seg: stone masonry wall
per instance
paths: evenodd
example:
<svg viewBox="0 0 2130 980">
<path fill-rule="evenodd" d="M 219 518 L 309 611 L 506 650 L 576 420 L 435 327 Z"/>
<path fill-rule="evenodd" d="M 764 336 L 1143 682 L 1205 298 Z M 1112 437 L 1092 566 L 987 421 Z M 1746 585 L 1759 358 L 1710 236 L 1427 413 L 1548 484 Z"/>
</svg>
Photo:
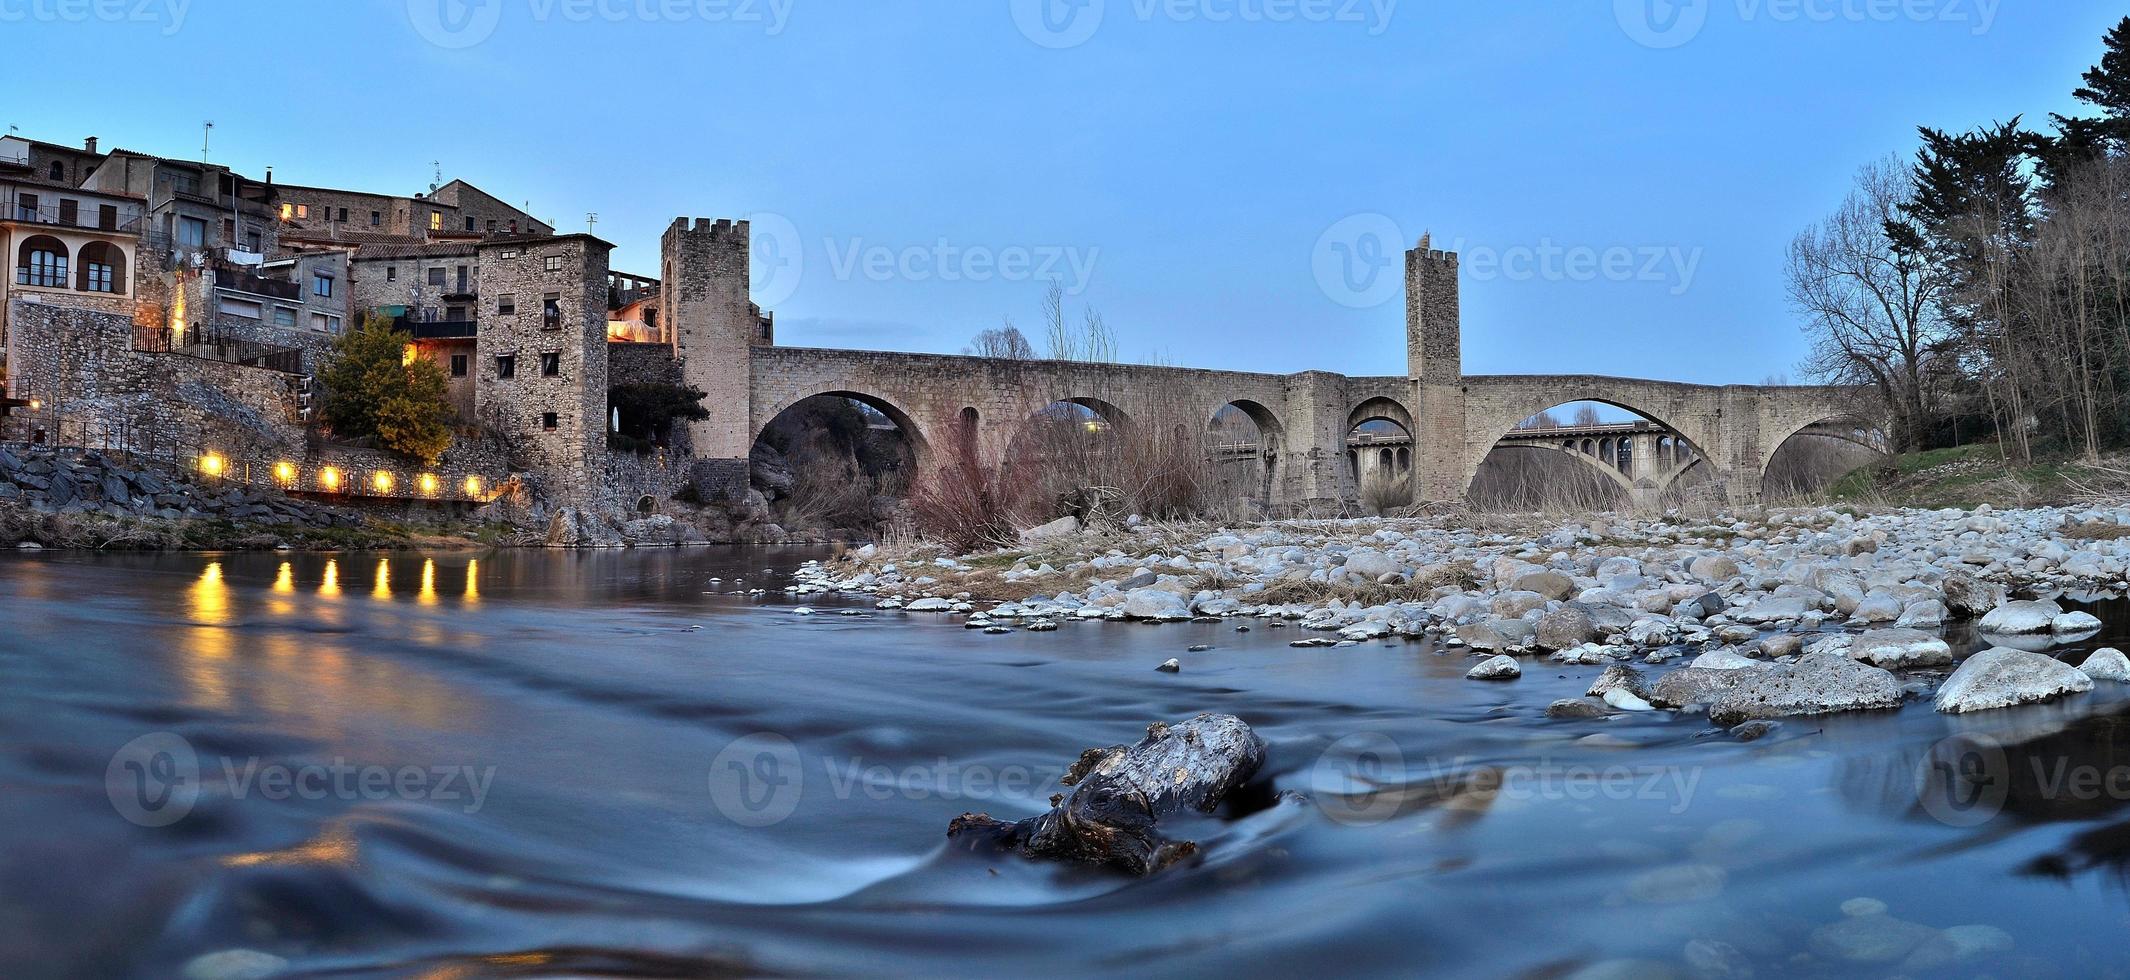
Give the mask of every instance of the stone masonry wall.
<svg viewBox="0 0 2130 980">
<path fill-rule="evenodd" d="M 540 476 L 543 490 L 566 500 L 594 500 L 605 450 L 608 357 L 605 329 L 608 244 L 590 236 L 573 235 L 540 242 L 481 246 L 480 256 L 489 295 L 513 294 L 518 298 L 514 314 L 484 314 L 479 325 L 480 366 L 476 389 L 476 416 L 514 443 L 521 461 Z M 559 325 L 550 329 L 542 312 L 550 296 L 560 310 Z M 499 358 L 514 358 L 513 377 L 499 377 Z M 543 374 L 543 355 L 555 355 L 556 374 Z M 511 259 L 499 257 L 505 249 L 518 253 Z"/>
</svg>

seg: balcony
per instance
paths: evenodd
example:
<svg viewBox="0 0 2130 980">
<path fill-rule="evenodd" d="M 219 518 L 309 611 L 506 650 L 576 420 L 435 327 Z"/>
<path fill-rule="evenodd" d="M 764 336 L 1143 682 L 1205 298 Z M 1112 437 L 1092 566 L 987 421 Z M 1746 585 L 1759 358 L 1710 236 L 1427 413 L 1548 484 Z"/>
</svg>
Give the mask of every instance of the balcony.
<svg viewBox="0 0 2130 980">
<path fill-rule="evenodd" d="M 85 202 L 74 208 L 63 208 L 56 200 L 46 204 L 44 195 L 39 195 L 33 204 L 13 197 L 0 206 L 0 219 L 21 223 L 131 234 L 139 234 L 143 222 L 137 211 L 122 208 L 106 218 L 95 201 Z"/>
<path fill-rule="evenodd" d="M 216 287 L 287 301 L 301 303 L 303 299 L 301 285 L 293 281 L 262 277 L 242 267 L 217 261 L 215 265 Z"/>
<path fill-rule="evenodd" d="M 395 329 L 409 332 L 414 339 L 469 339 L 477 336 L 477 319 L 424 321 L 414 317 L 402 315 L 393 319 Z"/>
</svg>

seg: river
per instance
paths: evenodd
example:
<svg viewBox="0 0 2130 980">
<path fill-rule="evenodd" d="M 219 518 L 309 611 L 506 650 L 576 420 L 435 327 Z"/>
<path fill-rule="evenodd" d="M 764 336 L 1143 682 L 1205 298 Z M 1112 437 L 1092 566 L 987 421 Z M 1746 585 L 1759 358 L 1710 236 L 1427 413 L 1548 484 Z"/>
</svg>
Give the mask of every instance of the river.
<svg viewBox="0 0 2130 980">
<path fill-rule="evenodd" d="M 1140 975 L 1396 974 L 1566 976 L 1591 967 L 1631 976 L 1749 968 L 1758 975 L 1884 976 L 1898 971 L 2082 977 L 2129 971 L 2130 706 L 2114 684 L 2063 704 L 1949 719 L 1917 701 L 1898 712 L 1794 722 L 1751 744 L 1666 712 L 1570 722 L 1544 718 L 1549 701 L 1581 694 L 1598 670 L 1532 661 L 1514 684 L 1466 681 L 1467 658 L 1404 640 L 1330 650 L 1288 648 L 1302 632 L 1251 620 L 1159 626 L 1067 622 L 1059 632 L 986 635 L 949 619 L 809 598 L 810 616 L 781 591 L 808 550 L 340 555 L 6 555 L 0 570 L 0 976 L 334 975 L 989 975 L 1117 970 Z M 1209 710 L 1240 715 L 1270 742 L 1269 788 L 1304 796 L 1188 824 L 1202 858 L 1142 880 L 950 847 L 944 828 L 965 810 L 1017 819 L 1039 811 L 1082 748 L 1136 740 L 1148 723 Z M 2123 641 L 2130 601 L 2090 604 L 2112 631 L 2058 655 Z"/>
</svg>

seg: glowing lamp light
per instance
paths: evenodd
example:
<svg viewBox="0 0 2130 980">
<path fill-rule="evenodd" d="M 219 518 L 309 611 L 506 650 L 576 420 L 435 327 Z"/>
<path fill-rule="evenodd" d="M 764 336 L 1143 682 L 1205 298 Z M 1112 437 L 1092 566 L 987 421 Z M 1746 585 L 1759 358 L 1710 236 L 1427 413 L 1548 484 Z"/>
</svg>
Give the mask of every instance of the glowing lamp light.
<svg viewBox="0 0 2130 980">
<path fill-rule="evenodd" d="M 285 461 L 275 463 L 274 474 L 276 481 L 283 485 L 290 485 L 294 483 L 297 477 L 297 470 L 292 463 Z"/>
<path fill-rule="evenodd" d="M 201 457 L 199 461 L 199 468 L 203 475 L 212 478 L 217 478 L 223 475 L 227 466 L 226 460 L 218 454 L 208 454 Z"/>
<path fill-rule="evenodd" d="M 42 407 L 42 403 L 41 399 L 33 398 L 28 401 L 27 408 L 31 411 L 39 411 Z"/>
<path fill-rule="evenodd" d="M 321 470 L 318 477 L 320 486 L 327 491 L 338 491 L 342 480 L 341 474 L 336 468 L 328 466 Z"/>
<path fill-rule="evenodd" d="M 464 487 L 468 496 L 477 497 L 481 495 L 483 485 L 481 479 L 477 476 L 468 476 L 464 482 Z"/>
<path fill-rule="evenodd" d="M 433 495 L 437 493 L 439 485 L 439 480 L 435 474 L 425 473 L 418 476 L 418 484 L 421 492 L 425 495 Z"/>
<path fill-rule="evenodd" d="M 380 493 L 388 493 L 392 490 L 394 483 L 394 476 L 388 471 L 379 470 L 373 473 L 371 481 L 373 488 Z"/>
</svg>

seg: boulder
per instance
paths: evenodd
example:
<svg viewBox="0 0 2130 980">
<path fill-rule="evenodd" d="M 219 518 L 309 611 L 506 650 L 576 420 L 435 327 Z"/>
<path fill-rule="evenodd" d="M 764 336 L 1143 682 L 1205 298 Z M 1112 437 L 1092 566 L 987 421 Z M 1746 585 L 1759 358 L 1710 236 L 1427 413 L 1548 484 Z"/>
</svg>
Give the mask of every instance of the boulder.
<svg viewBox="0 0 2130 980">
<path fill-rule="evenodd" d="M 1492 611 L 1499 616 L 1512 619 L 1520 617 L 1533 610 L 1545 608 L 1548 599 L 1536 592 L 1511 590 L 1495 596 L 1491 604 Z"/>
<path fill-rule="evenodd" d="M 2088 613 L 2076 611 L 2062 613 L 2051 621 L 2050 632 L 2059 635 L 2088 633 L 2099 630 L 2103 624 L 2101 620 Z"/>
<path fill-rule="evenodd" d="M 1659 707 L 1674 708 L 1708 705 L 1736 684 L 1749 670 L 1718 670 L 1690 666 L 1669 672 L 1660 678 L 1646 696 L 1648 700 Z"/>
<path fill-rule="evenodd" d="M 1975 654 L 1968 658 L 1940 689 L 1936 699 L 1936 710 L 1946 713 L 1963 713 L 2052 700 L 2074 693 L 2091 691 L 2094 680 L 2073 667 L 2046 655 L 1999 647 Z"/>
<path fill-rule="evenodd" d="M 1608 706 L 1602 701 L 1589 698 L 1569 698 L 1555 701 L 1549 705 L 1546 711 L 1547 717 L 1557 719 L 1591 719 L 1605 717 L 1608 713 Z"/>
<path fill-rule="evenodd" d="M 1629 666 L 1616 664 L 1605 668 L 1587 691 L 1589 697 L 1602 697 L 1612 690 L 1621 689 L 1642 698 L 1647 698 L 1649 693 L 1646 681 L 1640 672 Z"/>
<path fill-rule="evenodd" d="M 2057 617 L 2063 615 L 2061 607 L 2053 601 L 2022 601 L 2005 602 L 1985 614 L 1976 626 L 1981 632 L 2011 636 L 2051 633 Z"/>
<path fill-rule="evenodd" d="M 1669 691 L 1661 681 L 1657 693 L 1677 703 L 1707 703 L 1711 722 L 1728 727 L 1750 721 L 1899 707 L 1904 692 L 1892 673 L 1831 654 L 1813 654 L 1787 665 L 1764 665 L 1756 669 L 1732 671 L 1698 671 L 1691 668 L 1673 673 L 1664 680 L 1684 674 L 1703 675 L 1676 683 Z"/>
<path fill-rule="evenodd" d="M 1347 554 L 1342 570 L 1349 574 L 1355 575 L 1372 582 L 1402 570 L 1399 565 L 1383 552 L 1373 549 L 1362 548 L 1353 550 Z"/>
<path fill-rule="evenodd" d="M 1135 588 L 1127 594 L 1122 607 L 1125 615 L 1136 619 L 1157 620 L 1185 620 L 1191 617 L 1190 610 L 1182 597 L 1172 592 L 1157 588 Z"/>
<path fill-rule="evenodd" d="M 965 847 L 1010 850 L 1034 857 L 1113 867 L 1144 876 L 1197 852 L 1195 842 L 1170 840 L 1160 833 L 1160 820 L 1185 811 L 1211 815 L 1228 795 L 1245 785 L 1263 765 L 1267 750 L 1264 741 L 1241 720 L 1229 715 L 1202 714 L 1175 725 L 1155 723 L 1139 743 L 1087 749 L 1061 781 L 1075 789 L 1046 813 L 1009 824 L 984 814 L 966 813 L 949 824 L 948 838 Z"/>
<path fill-rule="evenodd" d="M 1849 658 L 1887 669 L 1898 669 L 1952 664 L 1954 659 L 1950 646 L 1942 639 L 1915 629 L 1891 628 L 1865 632 L 1854 639 L 1848 651 Z"/>
<path fill-rule="evenodd" d="M 1545 569 L 1527 573 L 1517 578 L 1514 583 L 1514 589 L 1538 594 L 1549 600 L 1566 600 L 1576 593 L 1576 587 L 1572 578 L 1558 571 Z"/>
<path fill-rule="evenodd" d="M 1735 560 L 1725 555 L 1716 554 L 1702 556 L 1694 559 L 1689 566 L 1689 575 L 1706 583 L 1719 584 L 1738 577 L 1741 573 L 1740 568 Z"/>
<path fill-rule="evenodd" d="M 2130 658 L 2116 648 L 2104 648 L 2096 651 L 2079 666 L 2078 670 L 2093 680 L 2130 683 Z"/>
<path fill-rule="evenodd" d="M 1692 668 L 1712 670 L 1735 670 L 1756 668 L 1762 666 L 1760 662 L 1743 656 L 1729 649 L 1719 649 L 1702 654 L 1691 663 Z"/>
<path fill-rule="evenodd" d="M 1474 666 L 1467 673 L 1467 679 L 1495 681 L 1515 680 L 1521 676 L 1521 667 L 1514 658 L 1504 655 L 1497 655 Z"/>
<path fill-rule="evenodd" d="M 936 597 L 925 597 L 910 602 L 904 607 L 906 611 L 915 612 L 944 612 L 952 609 L 953 603 L 948 599 Z"/>
<path fill-rule="evenodd" d="M 1082 527 L 1079 520 L 1075 515 L 1067 515 L 1052 521 L 1020 532 L 1019 537 L 1022 544 L 1027 545 L 1039 544 L 1045 541 L 1072 536 L 1078 533 Z"/>
<path fill-rule="evenodd" d="M 1735 613 L 1734 618 L 1743 623 L 1770 623 L 1801 619 L 1811 608 L 1804 599 L 1796 597 L 1772 597 L 1762 599 Z"/>
<path fill-rule="evenodd" d="M 1596 639 L 1599 631 L 1587 612 L 1573 606 L 1564 606 L 1542 616 L 1536 626 L 1535 635 L 1537 644 L 1543 649 L 1555 651 L 1571 649 Z"/>
<path fill-rule="evenodd" d="M 1491 616 L 1477 622 L 1456 627 L 1456 637 L 1476 650 L 1497 651 L 1522 649 L 1528 646 L 1533 638 L 1533 625 L 1524 621 Z"/>
<path fill-rule="evenodd" d="M 1955 573 L 1947 576 L 1941 584 L 1945 603 L 1953 612 L 1970 617 L 1986 614 L 2005 602 L 2003 587 L 1990 583 L 1986 583 L 1967 573 Z"/>
</svg>

